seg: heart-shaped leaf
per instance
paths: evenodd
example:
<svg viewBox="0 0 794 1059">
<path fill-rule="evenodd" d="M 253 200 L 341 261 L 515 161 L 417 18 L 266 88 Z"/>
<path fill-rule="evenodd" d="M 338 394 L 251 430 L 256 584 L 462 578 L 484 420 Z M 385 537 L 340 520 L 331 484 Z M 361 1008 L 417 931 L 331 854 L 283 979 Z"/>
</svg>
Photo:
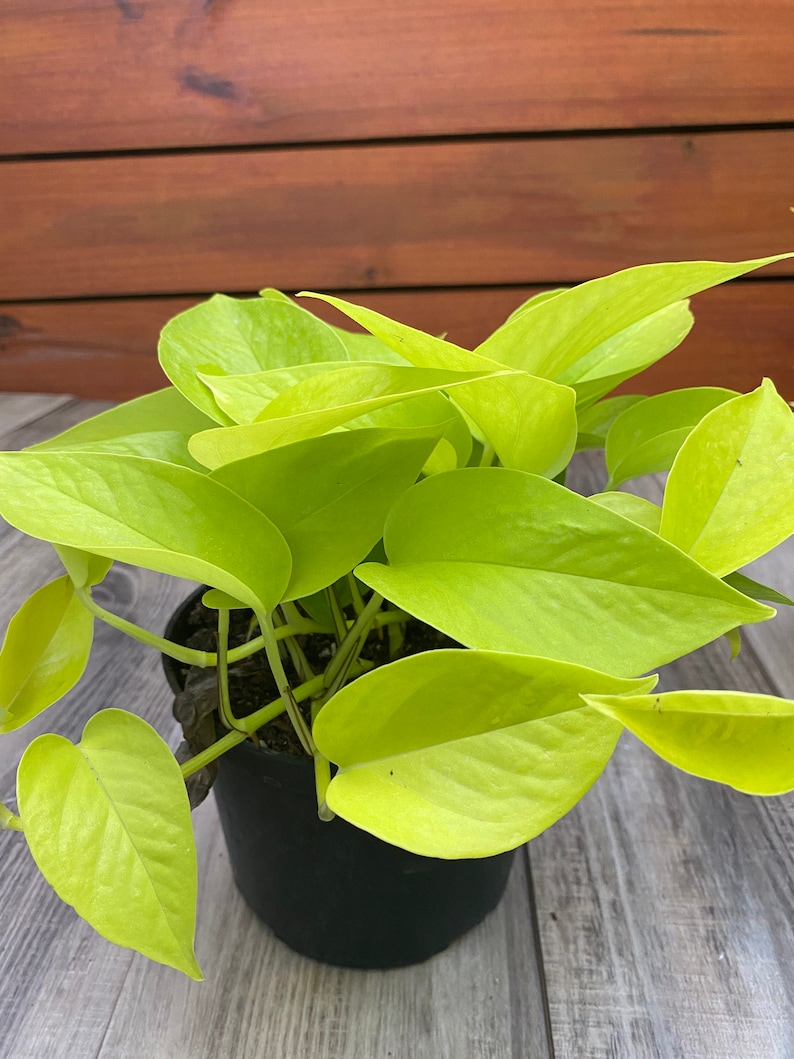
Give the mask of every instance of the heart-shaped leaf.
<svg viewBox="0 0 794 1059">
<path fill-rule="evenodd" d="M 485 377 L 455 389 L 451 396 L 472 419 L 493 448 L 503 465 L 553 477 L 565 467 L 574 451 L 577 431 L 574 393 L 570 388 L 522 373 L 504 374 L 503 366 L 494 361 L 342 299 L 303 292 L 306 296 L 319 298 L 337 307 L 420 369 L 447 369 L 458 372 L 503 373 L 493 377 Z"/>
<path fill-rule="evenodd" d="M 89 657 L 93 636 L 93 617 L 75 597 L 73 584 L 69 576 L 63 576 L 37 590 L 22 606 L 10 621 L 0 653 L 0 710 L 4 711 L 0 723 L 0 733 L 16 730 L 55 702 L 74 686 L 81 677 Z"/>
<path fill-rule="evenodd" d="M 598 777 L 612 752 L 621 729 L 614 722 L 600 723 L 596 711 L 580 709 L 582 689 L 600 687 L 606 695 L 647 690 L 656 680 L 623 681 L 589 669 L 547 659 L 486 652 L 441 650 L 413 656 L 373 671 L 341 690 L 319 713 L 312 732 L 322 753 L 341 767 L 326 793 L 329 806 L 339 815 L 383 839 L 423 855 L 453 858 L 492 855 L 527 842 L 568 811 Z M 366 714 L 367 725 L 357 723 Z"/>
<path fill-rule="evenodd" d="M 693 429 L 677 454 L 666 485 L 660 534 L 686 552 L 707 569 L 722 577 L 766 553 L 794 532 L 794 414 L 767 378 L 757 390 L 718 405 Z"/>
<path fill-rule="evenodd" d="M 731 786 L 750 794 L 777 795 L 794 789 L 794 701 L 771 696 L 728 691 L 679 691 L 662 694 L 618 697 L 587 693 L 582 696 L 585 702 L 624 725 L 663 758 L 687 772 Z"/>
<path fill-rule="evenodd" d="M 708 412 L 738 395 L 735 391 L 713 387 L 702 387 L 671 391 L 650 397 L 625 409 L 613 422 L 606 437 L 605 456 L 609 476 L 608 489 L 615 489 L 631 478 L 670 469 L 679 449 L 690 432 Z"/>
<path fill-rule="evenodd" d="M 173 386 L 124 403 L 81 422 L 53 438 L 32 446 L 26 451 L 70 451 L 105 452 L 148 457 L 203 470 L 188 452 L 187 441 L 191 435 L 216 425 L 211 419 L 192 404 Z"/>
<path fill-rule="evenodd" d="M 292 574 L 283 598 L 290 599 L 311 594 L 331 584 L 363 559 L 382 535 L 385 518 L 398 495 L 413 484 L 436 443 L 440 430 L 427 429 L 414 431 L 375 429 L 343 432 L 312 438 L 232 463 L 212 472 L 212 477 L 262 511 L 282 533 L 292 553 Z"/>
<path fill-rule="evenodd" d="M 218 405 L 235 424 L 242 425 L 253 423 L 270 403 L 286 391 L 317 375 L 338 371 L 352 365 L 344 361 L 328 361 L 292 365 L 254 373 L 235 375 L 224 375 L 197 373 L 198 377 L 212 393 Z M 216 424 L 209 424 L 209 429 Z"/>
<path fill-rule="evenodd" d="M 222 295 L 216 296 L 178 315 L 168 322 L 162 332 L 159 345 L 160 363 L 169 379 L 196 406 L 217 422 L 229 424 L 234 421 L 219 408 L 210 391 L 198 377 L 199 372 L 223 375 L 237 375 L 317 361 L 343 361 L 348 359 L 347 351 L 333 329 L 288 299 L 271 297 L 239 300 Z"/>
<path fill-rule="evenodd" d="M 270 610 L 279 602 L 290 577 L 291 562 L 289 550 L 279 530 L 259 511 L 218 482 L 186 468 L 144 458 L 97 453 L 0 452 L 0 469 L 4 481 L 0 510 L 11 524 L 32 536 L 176 576 L 209 583 L 257 609 Z"/>
<path fill-rule="evenodd" d="M 313 375 L 286 390 L 266 406 L 255 423 L 203 432 L 191 438 L 190 449 L 195 457 L 211 469 L 278 447 L 323 434 L 359 417 L 394 403 L 439 390 L 457 389 L 463 384 L 481 377 L 476 373 L 462 373 L 444 370 L 427 370 L 383 364 L 352 364 L 347 367 Z"/>
<path fill-rule="evenodd" d="M 559 659 L 631 678 L 711 641 L 736 625 L 768 619 L 775 612 L 737 593 L 657 535 L 543 477 L 500 468 L 468 468 L 435 476 L 414 486 L 398 499 L 386 522 L 384 542 L 391 566 L 367 563 L 355 571 L 361 580 L 406 610 L 468 646 L 488 650 L 513 651 Z"/>
<path fill-rule="evenodd" d="M 679 262 L 643 265 L 584 283 L 563 292 L 503 325 L 479 346 L 475 352 L 496 362 L 518 368 L 545 378 L 558 379 L 567 369 L 572 368 L 592 351 L 637 322 L 694 294 L 771 263 L 794 255 L 783 255 L 735 263 L 705 262 Z"/>
<path fill-rule="evenodd" d="M 686 300 L 672 304 L 640 320 L 602 342 L 560 373 L 556 380 L 571 386 L 577 391 L 577 407 L 584 409 L 620 384 L 661 359 L 678 346 L 690 331 L 694 321 Z"/>
<path fill-rule="evenodd" d="M 34 860 L 52 888 L 104 937 L 200 980 L 202 976 L 193 952 L 197 886 L 196 856 L 187 794 L 179 766 L 167 745 L 145 721 L 123 710 L 102 710 L 88 721 L 79 745 L 52 733 L 33 740 L 20 761 L 17 783 L 19 813 Z"/>
</svg>

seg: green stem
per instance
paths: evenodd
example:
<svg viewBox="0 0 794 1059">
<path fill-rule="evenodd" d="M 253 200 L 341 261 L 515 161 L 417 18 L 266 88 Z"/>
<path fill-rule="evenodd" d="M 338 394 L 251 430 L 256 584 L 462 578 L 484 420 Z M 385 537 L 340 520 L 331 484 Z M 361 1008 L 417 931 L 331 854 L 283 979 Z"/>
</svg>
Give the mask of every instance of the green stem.
<svg viewBox="0 0 794 1059">
<path fill-rule="evenodd" d="M 227 734 L 207 748 L 180 766 L 184 777 L 191 775 L 216 759 L 285 711 L 284 701 L 280 698 L 261 708 L 253 714 L 237 719 L 238 729 Z M 324 675 L 319 675 L 294 689 L 292 693 L 297 702 L 321 693 L 324 688 Z M 372 668 L 373 663 L 360 659 L 351 671 L 351 676 L 356 676 Z"/>
<path fill-rule="evenodd" d="M 300 645 L 295 637 L 285 637 L 282 641 L 289 652 L 292 663 L 299 678 L 302 682 L 310 680 L 315 675 Z M 274 612 L 274 616 L 278 616 L 278 610 Z M 278 633 L 278 627 L 275 632 Z"/>
<path fill-rule="evenodd" d="M 228 677 L 228 642 L 230 619 L 230 610 L 221 607 L 218 611 L 218 637 L 217 670 L 219 701 L 219 712 L 222 722 L 228 729 L 240 731 L 240 727 L 233 713 L 230 700 Z"/>
<path fill-rule="evenodd" d="M 0 802 L 0 830 L 13 830 L 22 832 L 24 829 L 20 818 L 9 809 L 4 804 Z"/>
<path fill-rule="evenodd" d="M 343 613 L 333 585 L 329 585 L 324 591 L 331 612 L 335 635 L 338 645 L 342 643 L 347 633 L 347 623 Z"/>
<path fill-rule="evenodd" d="M 362 612 L 364 608 L 364 602 L 360 592 L 357 580 L 354 574 L 351 572 L 347 574 L 347 579 L 351 594 L 355 614 L 359 616 Z"/>
<path fill-rule="evenodd" d="M 488 467 L 492 466 L 495 453 L 494 447 L 487 443 L 483 446 L 483 450 L 479 464 L 480 467 Z"/>
<path fill-rule="evenodd" d="M 273 626 L 267 614 L 256 612 L 259 622 L 263 637 L 265 650 L 271 670 L 276 681 L 278 689 L 286 710 L 301 743 L 309 756 L 314 756 L 316 749 L 310 731 L 299 710 L 291 687 L 284 671 Z"/>
<path fill-rule="evenodd" d="M 383 602 L 383 597 L 374 591 L 361 613 L 357 617 L 325 671 L 326 684 L 327 688 L 335 682 L 338 674 L 348 666 L 351 660 L 360 649 L 358 645 L 361 637 L 365 639 Z"/>
<path fill-rule="evenodd" d="M 327 790 L 331 780 L 330 769 L 330 761 L 318 752 L 314 758 L 315 782 L 318 809 L 318 813 L 321 819 L 326 822 L 334 818 L 334 813 L 328 808 L 326 800 Z"/>
<path fill-rule="evenodd" d="M 199 666 L 203 668 L 216 664 L 216 656 L 207 652 L 193 650 L 174 643 L 152 633 L 119 616 L 107 611 L 94 600 L 88 588 L 75 588 L 76 594 L 87 610 L 113 627 L 118 629 L 136 640 L 154 648 L 162 653 L 186 664 Z"/>
<path fill-rule="evenodd" d="M 182 646 L 157 635 L 123 618 L 108 611 L 96 602 L 87 588 L 77 588 L 76 593 L 85 607 L 97 617 L 138 641 L 154 648 L 160 652 L 186 664 L 206 668 L 217 665 L 217 657 L 216 653 L 199 651 Z M 298 616 L 299 624 L 295 622 L 280 627 L 275 633 L 277 641 L 292 636 L 315 633 L 330 633 L 334 630 L 323 624 Z M 230 665 L 263 650 L 265 640 L 260 636 L 229 651 L 226 659 Z"/>
</svg>

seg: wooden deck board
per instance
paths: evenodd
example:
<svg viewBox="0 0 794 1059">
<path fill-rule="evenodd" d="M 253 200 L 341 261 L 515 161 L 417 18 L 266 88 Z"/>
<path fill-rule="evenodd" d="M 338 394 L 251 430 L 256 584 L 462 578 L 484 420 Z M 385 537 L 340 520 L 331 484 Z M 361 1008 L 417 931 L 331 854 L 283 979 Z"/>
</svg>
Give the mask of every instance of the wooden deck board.
<svg viewBox="0 0 794 1059">
<path fill-rule="evenodd" d="M 486 922 L 450 949 L 418 967 L 389 972 L 358 972 L 322 967 L 294 955 L 261 926 L 235 892 L 212 800 L 196 813 L 200 869 L 198 955 L 208 979 L 202 985 L 104 942 L 59 901 L 38 876 L 20 835 L 0 834 L 0 995 L 0 1059 L 203 1059 L 213 1056 L 339 1059 L 447 1059 L 546 1059 L 551 1053 L 544 1016 L 543 975 L 546 983 L 556 1059 L 726 1059 L 788 1059 L 794 1052 L 794 797 L 759 800 L 676 772 L 633 739 L 625 736 L 600 782 L 568 816 L 530 845 L 530 857 L 541 948 L 536 950 L 530 880 L 521 854 L 504 903 Z M 133 707 L 173 740 L 167 687 L 149 651 L 101 624 L 87 679 L 58 706 L 0 743 L 0 798 L 12 800 L 15 762 L 30 737 L 50 729 L 75 738 L 89 715 L 106 705 Z M 790 615 L 747 631 L 745 650 L 729 668 L 725 644 L 717 643 L 664 671 L 665 687 L 726 685 L 794 694 Z M 5 527 L 0 534 L 0 627 L 30 590 L 58 572 L 52 550 Z M 160 629 L 187 585 L 117 565 L 109 578 L 112 609 Z M 103 405 L 56 403 L 44 397 L 30 400 L 1 435 L 5 447 L 32 443 Z M 768 582 L 794 592 L 794 550 L 786 545 L 760 565 Z M 597 456 L 580 461 L 579 484 L 590 491 L 600 486 Z"/>
<path fill-rule="evenodd" d="M 671 125 L 791 121 L 794 84 L 789 48 L 794 22 L 789 0 L 765 0 L 761 7 L 724 0 L 679 0 L 640 4 L 627 0 L 536 0 L 531 4 L 493 0 L 386 0 L 375 7 L 364 0 L 305 0 L 297 20 L 292 5 L 251 1 L 182 3 L 172 0 L 7 0 L 0 12 L 0 151 L 18 153 L 442 135 L 519 130 L 628 128 Z"/>
<path fill-rule="evenodd" d="M 531 844 L 531 858 L 557 1059 L 654 1059 L 659 1056 L 684 1059 L 789 1059 L 794 1050 L 794 797 L 756 799 L 678 772 L 626 733 L 599 783 L 568 816 Z M 794 696 L 794 669 L 790 647 L 780 660 L 772 644 L 773 623 L 747 630 L 745 650 L 732 664 L 723 640 L 663 669 L 661 688 L 732 687 Z M 794 580 L 793 540 L 767 561 L 770 577 L 783 586 Z M 596 492 L 603 484 L 596 457 L 581 461 L 574 483 L 585 492 Z M 646 480 L 636 491 L 658 497 L 659 483 Z M 777 660 L 776 677 L 766 670 L 770 656 Z"/>
<path fill-rule="evenodd" d="M 0 299 L 7 301 L 255 290 L 262 288 L 328 290 L 576 282 L 644 262 L 695 259 L 738 260 L 790 250 L 790 173 L 794 167 L 794 129 L 680 134 L 577 136 L 431 142 L 7 162 L 0 163 Z M 794 275 L 794 262 L 785 260 L 766 269 L 766 275 Z"/>
<path fill-rule="evenodd" d="M 7 320 L 5 337 L 0 333 L 0 379 L 6 390 L 68 389 L 84 398 L 128 399 L 167 384 L 156 358 L 159 331 L 170 318 L 204 298 L 107 299 L 76 302 L 15 303 L 0 305 L 0 318 Z M 787 399 L 794 399 L 794 313 L 794 279 L 769 279 L 759 283 L 751 279 L 734 282 L 702 293 L 691 301 L 696 325 L 681 347 L 629 384 L 634 392 L 653 393 L 676 387 L 721 384 L 744 392 L 756 386 L 764 374 L 771 376 Z M 538 288 L 493 286 L 477 288 L 336 293 L 432 334 L 446 333 L 451 341 L 470 349 L 480 343 Z M 333 323 L 356 327 L 331 306 L 315 300 L 310 310 Z"/>
<path fill-rule="evenodd" d="M 367 973 L 319 966 L 292 953 L 255 919 L 234 888 L 212 799 L 196 815 L 200 870 L 197 953 L 208 981 L 195 984 L 174 971 L 107 944 L 60 902 L 38 875 L 20 834 L 0 833 L 0 928 L 4 941 L 0 958 L 0 1059 L 208 1059 L 219 1055 L 247 1059 L 264 1054 L 288 1058 L 310 1054 L 319 1059 L 351 1059 L 368 1056 L 432 1059 L 448 1055 L 466 1059 L 548 1059 L 549 1049 L 525 858 L 520 854 L 504 902 L 485 922 L 446 951 L 415 968 Z M 41 731 L 54 731 L 76 740 L 89 715 L 111 704 L 133 709 L 174 742 L 169 693 L 156 656 L 112 629 L 98 623 L 96 644 L 83 682 L 50 711 L 0 741 L 0 800 L 13 801 L 15 766 L 26 744 Z M 116 565 L 103 588 L 109 608 L 158 631 L 189 588 L 186 583 Z M 47 544 L 26 539 L 6 525 L 0 534 L 0 579 L 11 590 L 0 599 L 0 628 L 31 590 L 59 573 L 57 560 Z M 4 447 L 16 447 L 48 436 L 101 404 L 73 403 L 69 415 L 56 411 L 3 436 Z"/>
</svg>

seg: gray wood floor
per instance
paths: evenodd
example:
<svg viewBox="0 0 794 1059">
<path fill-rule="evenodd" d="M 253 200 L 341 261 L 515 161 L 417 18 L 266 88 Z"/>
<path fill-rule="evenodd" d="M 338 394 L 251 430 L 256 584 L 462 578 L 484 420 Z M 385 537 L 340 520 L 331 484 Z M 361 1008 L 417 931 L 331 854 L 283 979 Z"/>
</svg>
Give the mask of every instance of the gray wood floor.
<svg viewBox="0 0 794 1059">
<path fill-rule="evenodd" d="M 200 864 L 198 955 L 208 981 L 199 984 L 99 939 L 40 879 L 20 834 L 0 833 L 0 1059 L 255 1059 L 532 1059 L 557 1055 L 557 1059 L 792 1059 L 794 1051 L 794 796 L 760 801 L 677 772 L 626 735 L 600 782 L 570 814 L 521 852 L 503 905 L 471 934 L 421 966 L 390 972 L 347 971 L 316 965 L 291 953 L 253 917 L 234 890 L 212 798 L 195 815 Z M 157 657 L 101 624 L 87 674 L 65 701 L 21 731 L 0 739 L 0 799 L 13 803 L 15 765 L 25 745 L 42 730 L 76 737 L 93 711 L 112 704 L 139 712 L 173 742 L 169 697 Z M 767 625 L 748 628 L 743 653 L 730 665 L 726 644 L 713 644 L 663 672 L 664 686 L 752 688 L 794 697 L 794 614 L 788 611 Z M 54 396 L 0 396 L 0 440 L 4 449 L 32 444 L 105 406 Z M 0 529 L 0 629 L 34 587 L 60 573 L 54 552 L 2 525 Z M 116 565 L 108 582 L 114 610 L 160 629 L 190 585 Z M 757 578 L 794 595 L 794 549 L 791 542 L 757 565 Z M 594 492 L 602 482 L 596 459 L 577 465 L 577 484 Z"/>
</svg>

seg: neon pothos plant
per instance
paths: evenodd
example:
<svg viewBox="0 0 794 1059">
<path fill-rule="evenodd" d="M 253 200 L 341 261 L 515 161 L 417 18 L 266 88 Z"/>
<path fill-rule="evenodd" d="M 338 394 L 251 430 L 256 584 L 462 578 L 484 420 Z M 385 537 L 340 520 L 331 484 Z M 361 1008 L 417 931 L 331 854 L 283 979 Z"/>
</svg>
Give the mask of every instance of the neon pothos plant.
<svg viewBox="0 0 794 1059">
<path fill-rule="evenodd" d="M 736 571 L 794 532 L 794 420 L 769 380 L 744 396 L 719 387 L 680 390 L 648 398 L 605 395 L 680 344 L 692 325 L 687 297 L 777 259 L 731 264 L 691 262 L 644 266 L 529 300 L 473 352 L 334 297 L 324 298 L 370 332 L 357 335 L 326 325 L 275 291 L 242 302 L 221 295 L 173 319 L 163 331 L 159 358 L 173 386 L 122 405 L 24 451 L 0 454 L 0 510 L 12 525 L 55 546 L 67 572 L 35 592 L 11 621 L 0 658 L 0 731 L 15 731 L 76 684 L 88 659 L 95 615 L 181 661 L 218 668 L 223 738 L 182 766 L 146 722 L 116 707 L 95 714 L 77 745 L 58 735 L 40 735 L 26 750 L 18 770 L 18 816 L 3 806 L 2 826 L 24 832 L 38 866 L 57 892 L 107 938 L 200 978 L 193 950 L 197 869 L 184 779 L 286 710 L 314 763 L 321 816 L 339 815 L 385 840 L 419 853 L 446 858 L 488 856 L 520 845 L 564 815 L 600 775 L 624 727 L 683 770 L 760 795 L 794 789 L 794 701 L 740 692 L 692 691 L 654 694 L 655 668 L 776 612 L 762 601 L 791 602 Z M 115 559 L 208 584 L 207 603 L 218 611 L 218 655 L 174 645 L 105 611 L 91 595 Z M 470 649 L 431 651 L 373 668 L 360 654 L 372 629 L 397 646 L 409 615 L 421 619 Z M 228 696 L 227 667 L 264 650 L 282 694 L 249 717 L 235 718 Z M 577 447 L 606 450 L 608 491 L 585 499 L 564 486 L 564 472 Z M 662 507 L 616 490 L 630 478 L 670 469 Z M 311 672 L 302 649 L 307 633 L 335 635 L 337 650 L 324 673 Z M 259 626 L 244 645 L 228 650 L 229 611 L 250 607 Z M 301 682 L 290 685 L 283 666 L 289 656 Z M 299 700 L 311 700 L 311 725 L 299 713 Z"/>
</svg>

